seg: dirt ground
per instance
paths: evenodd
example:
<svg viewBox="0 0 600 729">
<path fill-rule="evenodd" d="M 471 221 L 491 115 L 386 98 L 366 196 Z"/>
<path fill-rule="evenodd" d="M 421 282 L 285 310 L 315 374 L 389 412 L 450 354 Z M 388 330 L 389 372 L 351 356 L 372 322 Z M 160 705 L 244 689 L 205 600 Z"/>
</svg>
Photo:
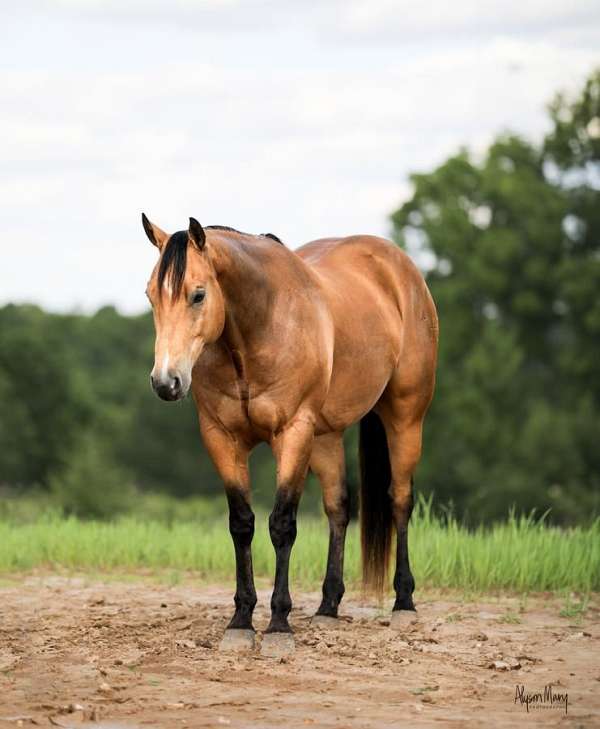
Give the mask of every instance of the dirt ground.
<svg viewBox="0 0 600 729">
<path fill-rule="evenodd" d="M 206 586 L 189 579 L 173 587 L 146 579 L 122 581 L 36 575 L 4 582 L 0 587 L 0 727 L 30 726 L 91 727 L 102 729 L 132 727 L 343 727 L 347 728 L 410 727 L 600 726 L 600 605 L 594 600 L 583 618 L 558 616 L 564 601 L 549 595 L 526 599 L 501 597 L 469 602 L 433 594 L 418 594 L 418 621 L 397 632 L 389 627 L 389 616 L 354 594 L 344 598 L 339 629 L 311 627 L 310 617 L 318 603 L 318 594 L 294 592 L 295 608 L 290 619 L 296 633 L 296 651 L 285 659 L 265 658 L 258 649 L 242 655 L 219 652 L 219 642 L 232 608 L 232 586 Z M 515 702 L 517 686 L 524 686 L 523 697 L 540 692 L 550 683 L 554 694 L 568 694 L 567 714 L 562 700 L 527 703 Z M 255 620 L 258 644 L 268 621 L 269 592 L 261 589 Z"/>
</svg>

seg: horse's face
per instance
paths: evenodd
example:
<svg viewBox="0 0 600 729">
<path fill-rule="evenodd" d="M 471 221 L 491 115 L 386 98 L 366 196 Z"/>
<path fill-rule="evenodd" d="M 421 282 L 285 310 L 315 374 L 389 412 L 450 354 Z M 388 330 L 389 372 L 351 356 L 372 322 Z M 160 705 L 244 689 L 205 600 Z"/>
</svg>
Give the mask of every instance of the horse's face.
<svg viewBox="0 0 600 729">
<path fill-rule="evenodd" d="M 154 366 L 151 375 L 152 386 L 157 395 L 164 400 L 172 401 L 184 398 L 190 387 L 193 367 L 205 344 L 216 341 L 222 333 L 225 319 L 224 301 L 207 248 L 204 230 L 196 220 L 190 219 L 189 231 L 181 231 L 169 236 L 143 216 L 143 226 L 150 240 L 160 250 L 160 258 L 152 273 L 146 292 L 152 306 L 156 333 Z"/>
</svg>

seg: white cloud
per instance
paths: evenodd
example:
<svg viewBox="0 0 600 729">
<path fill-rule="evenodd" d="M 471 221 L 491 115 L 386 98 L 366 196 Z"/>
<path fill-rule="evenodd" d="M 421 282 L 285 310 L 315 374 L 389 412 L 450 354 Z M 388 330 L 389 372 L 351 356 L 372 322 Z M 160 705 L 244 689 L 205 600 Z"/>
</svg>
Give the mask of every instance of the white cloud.
<svg viewBox="0 0 600 729">
<path fill-rule="evenodd" d="M 416 3 L 405 0 L 377 0 L 373 3 L 362 0 L 352 0 L 343 4 L 342 27 L 356 35 L 388 35 L 392 33 L 403 36 L 417 34 L 427 35 L 442 34 L 447 37 L 454 33 L 504 32 L 508 30 L 523 32 L 533 31 L 538 33 L 544 29 L 600 20 L 600 8 L 594 0 L 529 0 L 523 3 L 512 0 L 499 3 L 495 0 L 463 0 L 453 3 L 442 0 L 429 0 L 425 3 Z"/>
</svg>

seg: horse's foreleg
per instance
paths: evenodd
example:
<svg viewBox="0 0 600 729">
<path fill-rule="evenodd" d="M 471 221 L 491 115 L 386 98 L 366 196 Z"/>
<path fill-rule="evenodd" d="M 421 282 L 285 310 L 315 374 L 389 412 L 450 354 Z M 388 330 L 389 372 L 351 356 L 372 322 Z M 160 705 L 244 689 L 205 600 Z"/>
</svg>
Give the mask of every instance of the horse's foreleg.
<svg viewBox="0 0 600 729">
<path fill-rule="evenodd" d="M 287 619 L 292 605 L 289 590 L 288 576 L 290 553 L 296 537 L 296 514 L 303 488 L 314 437 L 314 424 L 307 418 L 297 418 L 274 439 L 272 445 L 277 464 L 277 493 L 274 508 L 269 519 L 270 536 L 276 553 L 276 568 L 274 586 L 271 603 L 271 619 L 266 633 L 292 633 Z"/>
<path fill-rule="evenodd" d="M 235 486 L 228 486 L 227 491 L 227 497 L 229 505 L 229 526 L 234 546 L 236 561 L 236 592 L 234 597 L 235 611 L 227 629 L 242 629 L 253 630 L 252 617 L 257 600 L 254 582 L 251 549 L 251 544 L 254 534 L 254 514 L 252 510 L 246 493 Z"/>
<path fill-rule="evenodd" d="M 250 503 L 250 487 L 248 467 L 248 449 L 219 427 L 202 418 L 201 425 L 203 439 L 215 465 L 224 482 L 229 508 L 229 527 L 234 546 L 236 562 L 236 576 L 235 611 L 226 631 L 233 630 L 222 646 L 228 648 L 243 647 L 254 640 L 251 635 L 244 635 L 238 631 L 253 631 L 252 616 L 257 600 L 253 575 L 251 545 L 254 533 L 254 515 Z"/>
<path fill-rule="evenodd" d="M 313 622 L 323 622 L 337 618 L 339 605 L 344 593 L 343 570 L 346 529 L 349 521 L 349 508 L 347 488 L 345 477 L 345 463 L 342 433 L 332 433 L 315 438 L 310 464 L 310 468 L 320 481 L 322 488 L 324 509 L 328 518 L 330 531 L 326 573 L 322 588 L 322 601 Z"/>
</svg>

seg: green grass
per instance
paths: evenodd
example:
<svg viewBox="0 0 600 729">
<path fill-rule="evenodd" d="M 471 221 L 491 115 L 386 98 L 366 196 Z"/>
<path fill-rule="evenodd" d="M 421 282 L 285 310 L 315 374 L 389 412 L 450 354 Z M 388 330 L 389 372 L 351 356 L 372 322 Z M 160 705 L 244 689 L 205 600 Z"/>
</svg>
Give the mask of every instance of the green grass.
<svg viewBox="0 0 600 729">
<path fill-rule="evenodd" d="M 586 597 L 580 601 L 573 601 L 571 597 L 567 596 L 564 607 L 560 611 L 558 616 L 572 619 L 576 622 L 581 622 L 589 606 L 589 601 Z"/>
<path fill-rule="evenodd" d="M 513 612 L 507 611 L 504 615 L 499 617 L 497 620 L 498 623 L 505 624 L 519 624 L 522 622 L 520 617 Z"/>
<path fill-rule="evenodd" d="M 421 501 L 415 510 L 410 530 L 411 562 L 418 586 L 480 592 L 499 590 L 509 590 L 524 593 L 534 591 L 573 591 L 587 593 L 600 590 L 600 520 L 589 526 L 559 530 L 531 517 L 509 517 L 506 522 L 487 528 L 468 530 L 453 519 L 435 516 L 429 503 Z M 194 571 L 210 581 L 232 580 L 235 574 L 233 550 L 224 515 L 203 517 L 196 521 L 175 521 L 171 524 L 157 520 L 143 521 L 128 517 L 112 522 L 84 521 L 50 514 L 29 524 L 0 519 L 0 575 L 40 568 L 63 568 L 75 570 L 162 570 L 179 580 L 178 571 Z M 328 531 L 325 519 L 301 516 L 298 525 L 298 538 L 292 554 L 291 578 L 298 586 L 317 587 L 322 579 L 326 560 Z M 257 532 L 252 546 L 256 576 L 271 578 L 274 572 L 274 554 L 268 533 L 266 515 L 257 515 Z M 353 525 L 349 531 L 346 556 L 346 581 L 348 585 L 359 584 L 360 553 L 357 527 Z"/>
</svg>

